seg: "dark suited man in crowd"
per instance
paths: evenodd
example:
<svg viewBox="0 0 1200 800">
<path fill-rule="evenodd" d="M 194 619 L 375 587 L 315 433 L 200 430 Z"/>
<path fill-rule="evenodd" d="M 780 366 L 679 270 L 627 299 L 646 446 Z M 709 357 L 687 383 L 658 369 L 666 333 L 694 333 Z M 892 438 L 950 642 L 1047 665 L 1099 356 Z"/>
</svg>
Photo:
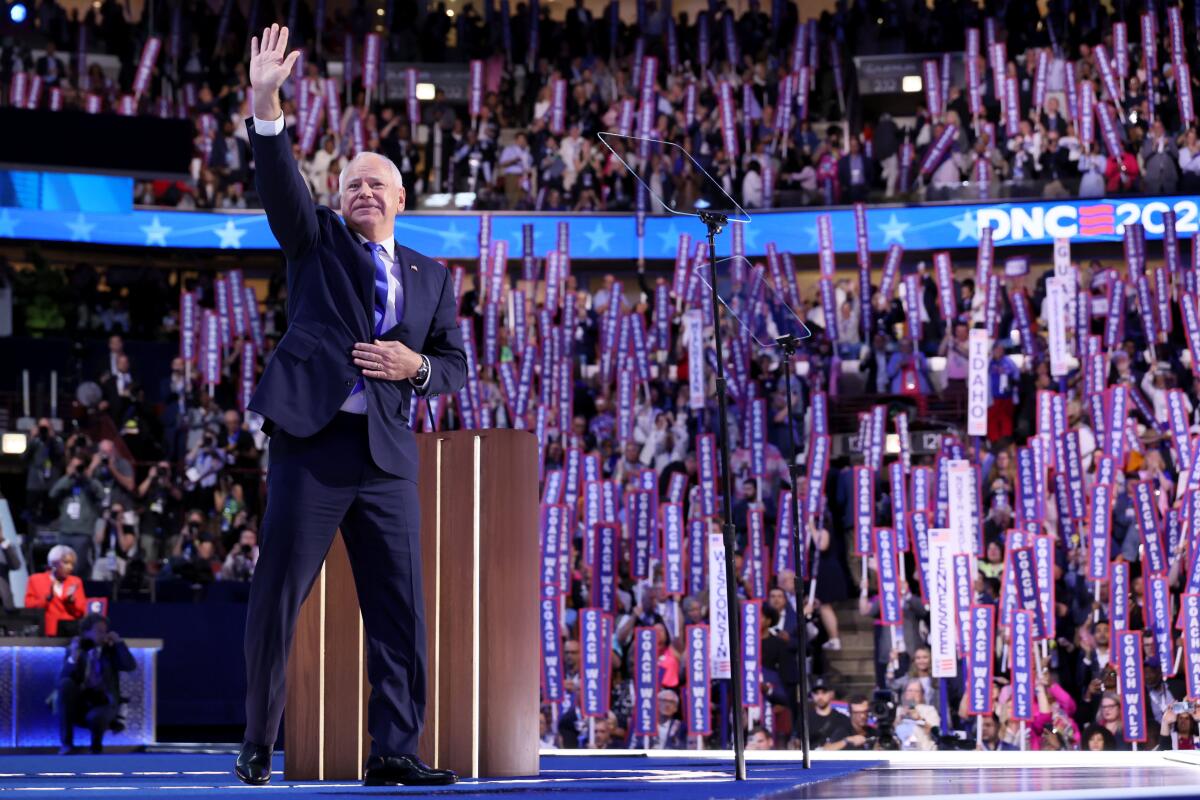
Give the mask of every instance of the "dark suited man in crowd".
<svg viewBox="0 0 1200 800">
<path fill-rule="evenodd" d="M 47 522 L 53 515 L 46 503 L 50 488 L 62 477 L 65 463 L 65 448 L 63 440 L 54 430 L 48 418 L 41 418 L 23 456 L 26 466 L 26 487 L 27 509 L 33 520 L 39 522 Z"/>
<path fill-rule="evenodd" d="M 367 671 L 372 690 L 367 713 L 372 749 L 365 768 L 366 785 L 442 785 L 457 781 L 453 772 L 429 768 L 416 755 L 426 700 L 425 628 L 420 567 L 417 451 L 407 415 L 414 394 L 450 394 L 465 384 L 466 360 L 448 271 L 437 262 L 395 242 L 395 216 L 404 209 L 405 193 L 399 171 L 389 159 L 369 152 L 354 157 L 340 175 L 341 214 L 315 205 L 295 163 L 280 104 L 279 89 L 290 74 L 299 52 L 287 53 L 288 29 L 274 25 L 251 42 L 250 80 L 254 90 L 253 120 L 247 121 L 256 167 L 256 184 L 271 228 L 287 259 L 288 327 L 248 406 L 265 418 L 264 431 L 271 436 L 268 491 L 260 551 L 251 588 L 245 636 L 247 687 L 245 740 L 234 770 L 243 782 L 262 785 L 270 780 L 271 757 L 283 711 L 286 660 L 299 608 L 320 569 L 335 532 L 340 528 L 354 573 L 367 639 Z"/>
<path fill-rule="evenodd" d="M 107 619 L 99 614 L 88 614 L 80 621 L 80 634 L 72 639 L 68 646 L 58 685 L 57 708 L 60 722 L 61 754 L 74 754 L 74 728 L 81 725 L 91 731 L 91 753 L 102 752 L 103 737 L 107 731 L 124 729 L 118 715 L 120 706 L 119 673 L 136 670 L 136 662 L 120 636 L 109 628 Z"/>
<path fill-rule="evenodd" d="M 14 609 L 15 605 L 8 573 L 20 569 L 22 564 L 18 546 L 8 539 L 0 539 L 0 605 L 6 612 Z"/>
</svg>

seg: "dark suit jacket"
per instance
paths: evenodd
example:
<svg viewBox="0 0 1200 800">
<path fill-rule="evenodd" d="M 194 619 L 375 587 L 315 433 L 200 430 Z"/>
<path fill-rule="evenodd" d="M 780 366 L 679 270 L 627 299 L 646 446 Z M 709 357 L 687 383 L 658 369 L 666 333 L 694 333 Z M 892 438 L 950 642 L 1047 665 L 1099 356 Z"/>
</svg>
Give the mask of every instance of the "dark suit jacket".
<svg viewBox="0 0 1200 800">
<path fill-rule="evenodd" d="M 99 657 L 101 661 L 100 667 L 103 690 L 110 705 L 118 704 L 120 700 L 119 673 L 135 671 L 138 665 L 123 640 L 113 645 L 101 645 Z M 77 659 L 71 660 L 72 650 L 69 645 L 60 674 L 60 680 L 67 679 L 84 686 L 90 651 L 81 649 Z M 85 639 L 81 636 L 75 638 L 82 643 Z"/>
<path fill-rule="evenodd" d="M 265 369 L 248 407 L 268 420 L 267 432 L 277 427 L 296 437 L 310 437 L 331 422 L 361 374 L 351 355 L 354 343 L 374 341 L 374 259 L 332 209 L 315 204 L 293 158 L 291 142 L 286 131 L 271 137 L 258 136 L 250 119 L 246 120 L 255 157 L 255 180 L 270 226 L 287 259 L 287 329 Z M 405 295 L 403 320 L 377 338 L 398 341 L 429 358 L 432 373 L 421 395 L 454 393 L 466 383 L 466 355 L 456 319 L 455 299 L 448 269 L 437 262 L 397 243 L 395 251 Z M 399 477 L 416 480 L 418 467 L 414 435 L 409 426 L 409 407 L 414 388 L 408 380 L 392 381 L 365 379 L 371 456 L 380 468 Z"/>
</svg>

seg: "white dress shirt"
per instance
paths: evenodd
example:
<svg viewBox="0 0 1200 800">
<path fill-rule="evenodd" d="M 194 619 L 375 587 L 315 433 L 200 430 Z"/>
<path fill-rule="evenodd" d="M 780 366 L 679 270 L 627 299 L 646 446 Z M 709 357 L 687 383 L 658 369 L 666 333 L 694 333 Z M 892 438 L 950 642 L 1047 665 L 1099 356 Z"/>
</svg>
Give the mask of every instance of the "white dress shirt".
<svg viewBox="0 0 1200 800">
<path fill-rule="evenodd" d="M 403 289 L 395 257 L 395 236 L 390 236 L 378 243 L 384 248 L 389 266 L 387 272 L 388 286 L 387 301 L 380 331 L 386 331 L 397 325 L 396 301 L 397 295 Z M 269 121 L 254 117 L 255 132 L 261 136 L 278 136 L 286 127 L 282 113 L 275 121 Z M 366 391 L 360 391 L 349 395 L 341 407 L 342 411 L 359 414 L 367 413 Z M 421 389 L 428 385 L 432 367 L 431 363 L 424 382 L 420 384 L 410 380 L 416 388 Z M 367 238 L 357 232 L 353 232 L 360 244 L 367 242 Z M 375 255 L 371 250 L 370 256 L 374 261 Z"/>
</svg>

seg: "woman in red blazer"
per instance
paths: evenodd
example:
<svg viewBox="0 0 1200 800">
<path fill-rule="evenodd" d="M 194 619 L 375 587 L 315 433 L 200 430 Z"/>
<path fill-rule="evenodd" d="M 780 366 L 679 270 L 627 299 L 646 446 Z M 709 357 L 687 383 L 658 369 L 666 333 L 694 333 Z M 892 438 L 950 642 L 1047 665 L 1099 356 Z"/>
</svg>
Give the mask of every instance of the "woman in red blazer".
<svg viewBox="0 0 1200 800">
<path fill-rule="evenodd" d="M 73 574 L 76 563 L 76 555 L 73 549 L 65 545 L 56 545 L 48 555 L 49 570 L 29 575 L 24 605 L 28 608 L 45 608 L 44 622 L 45 634 L 52 637 L 57 635 L 59 622 L 65 620 L 78 620 L 84 616 L 86 609 L 86 599 L 82 580 Z"/>
</svg>

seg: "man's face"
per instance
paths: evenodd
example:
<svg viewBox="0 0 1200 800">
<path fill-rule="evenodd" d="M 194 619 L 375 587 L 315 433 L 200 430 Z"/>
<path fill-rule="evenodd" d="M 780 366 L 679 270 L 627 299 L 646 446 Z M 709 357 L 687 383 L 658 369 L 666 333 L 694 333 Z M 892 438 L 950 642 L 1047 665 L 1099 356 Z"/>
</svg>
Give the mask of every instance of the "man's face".
<svg viewBox="0 0 1200 800">
<path fill-rule="evenodd" d="M 111 353 L 119 353 L 123 351 L 123 341 L 121 336 L 117 335 L 112 335 L 109 340 L 109 349 Z"/>
<path fill-rule="evenodd" d="M 1101 622 L 1095 625 L 1093 636 L 1097 645 L 1104 647 L 1108 646 L 1110 639 L 1110 628 L 1108 623 Z"/>
<path fill-rule="evenodd" d="M 87 632 L 86 637 L 98 645 L 108 635 L 108 624 L 103 621 L 99 621 Z"/>
<path fill-rule="evenodd" d="M 757 487 L 755 481 L 746 481 L 743 485 L 743 497 L 749 502 L 753 502 L 756 498 L 756 491 Z"/>
<path fill-rule="evenodd" d="M 984 740 L 991 740 L 995 738 L 997 731 L 997 726 L 994 718 L 989 716 L 981 717 L 981 733 Z"/>
<path fill-rule="evenodd" d="M 781 611 L 786 607 L 786 597 L 782 589 L 775 588 L 770 591 L 768 600 L 771 607 L 775 608 L 776 610 Z"/>
<path fill-rule="evenodd" d="M 864 703 L 850 704 L 850 719 L 856 731 L 860 731 L 866 729 L 869 713 L 869 703 Z"/>
<path fill-rule="evenodd" d="M 564 660 L 568 669 L 573 669 L 577 668 L 580 651 L 579 643 L 575 641 L 568 641 L 564 646 Z"/>
<path fill-rule="evenodd" d="M 353 162 L 347 169 L 341 195 L 341 211 L 349 227 L 360 232 L 381 228 L 391 231 L 396 217 L 405 207 L 405 190 L 398 184 L 385 157 L 373 154 Z"/>
<path fill-rule="evenodd" d="M 813 692 L 813 696 L 814 704 L 818 709 L 823 710 L 828 709 L 834 698 L 834 692 L 826 688 L 824 689 L 818 689 Z"/>
<path fill-rule="evenodd" d="M 764 731 L 759 730 L 754 732 L 746 743 L 746 750 L 771 750 L 771 741 L 768 734 Z"/>
<path fill-rule="evenodd" d="M 237 412 L 232 410 L 225 413 L 224 420 L 225 424 L 228 431 L 233 432 L 237 430 L 240 426 L 240 420 Z"/>
<path fill-rule="evenodd" d="M 129 364 L 129 360 L 127 356 L 122 354 L 123 355 L 118 356 L 116 362 L 117 370 L 120 372 L 125 373 L 129 372 L 130 365 Z"/>
</svg>

